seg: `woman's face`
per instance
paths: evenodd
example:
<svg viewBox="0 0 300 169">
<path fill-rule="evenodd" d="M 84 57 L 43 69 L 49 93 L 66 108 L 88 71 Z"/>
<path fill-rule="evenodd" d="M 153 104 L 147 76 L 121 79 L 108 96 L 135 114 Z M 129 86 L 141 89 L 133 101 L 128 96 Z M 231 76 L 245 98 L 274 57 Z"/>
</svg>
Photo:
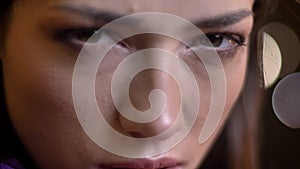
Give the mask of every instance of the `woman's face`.
<svg viewBox="0 0 300 169">
<path fill-rule="evenodd" d="M 46 0 L 42 1 L 34 0 L 23 0 L 17 3 L 13 11 L 5 45 L 5 55 L 1 57 L 3 64 L 6 96 L 10 116 L 14 126 L 21 140 L 31 156 L 40 168 L 47 169 L 59 168 L 68 169 L 123 168 L 195 168 L 199 165 L 221 129 L 242 88 L 247 64 L 247 44 L 252 25 L 252 17 L 251 12 L 253 0 L 188 0 L 154 0 L 150 1 L 130 0 L 119 1 L 115 0 Z M 174 122 L 179 112 L 181 100 L 179 87 L 171 76 L 156 69 L 148 69 L 137 74 L 130 84 L 129 91 L 130 100 L 135 107 L 142 111 L 146 110 L 150 105 L 147 99 L 150 91 L 154 89 L 164 90 L 167 100 L 163 114 L 153 122 L 144 124 L 133 122 L 121 116 L 114 105 L 111 92 L 111 81 L 115 69 L 128 55 L 140 50 L 148 48 L 157 48 L 166 50 L 176 55 L 186 63 L 193 73 L 200 92 L 199 110 L 196 121 L 188 135 L 176 146 L 165 153 L 141 159 L 128 158 L 113 154 L 96 145 L 83 129 L 77 117 L 74 107 L 72 95 L 72 81 L 74 66 L 78 57 L 80 50 L 91 34 L 115 16 L 124 16 L 130 14 L 143 12 L 155 12 L 168 13 L 185 19 L 195 24 L 201 31 L 205 33 L 220 57 L 224 70 L 226 79 L 225 83 L 226 87 L 222 92 L 226 92 L 226 101 L 222 118 L 212 136 L 204 143 L 198 143 L 199 135 L 210 108 L 212 97 L 210 77 L 201 60 L 187 47 L 173 38 L 155 34 L 142 34 L 128 38 L 114 46 L 106 55 L 99 66 L 95 82 L 95 93 L 98 105 L 103 115 L 112 128 L 122 134 L 135 138 L 153 137 L 169 128 Z M 107 35 L 100 36 L 96 44 L 105 45 L 105 42 L 114 39 Z M 125 24 L 128 29 L 134 29 L 138 23 Z M 212 48 L 204 45 L 203 50 L 212 50 Z M 172 68 L 167 59 L 163 64 Z M 101 135 L 101 139 L 109 139 L 107 135 Z M 193 106 L 186 102 L 181 102 L 186 106 Z M 135 149 L 137 153 L 143 150 Z"/>
</svg>

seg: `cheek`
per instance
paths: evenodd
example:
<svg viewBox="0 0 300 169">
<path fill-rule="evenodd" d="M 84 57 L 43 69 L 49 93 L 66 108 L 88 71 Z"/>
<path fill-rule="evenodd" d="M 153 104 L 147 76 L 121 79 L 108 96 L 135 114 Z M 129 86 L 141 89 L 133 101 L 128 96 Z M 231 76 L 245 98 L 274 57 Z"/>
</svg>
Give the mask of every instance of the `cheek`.
<svg viewBox="0 0 300 169">
<path fill-rule="evenodd" d="M 70 53 L 58 49 L 55 45 L 42 40 L 35 34 L 31 32 L 15 30 L 10 31 L 17 33 L 9 35 L 7 43 L 7 56 L 5 57 L 3 62 L 4 66 L 4 71 L 5 85 L 7 93 L 8 104 L 18 104 L 18 106 L 11 106 L 12 109 L 20 109 L 17 111 L 24 115 L 26 111 L 30 113 L 25 116 L 31 115 L 34 116 L 35 112 L 58 109 L 68 109 L 71 101 L 71 83 L 73 63 L 72 59 L 69 57 Z M 27 34 L 31 35 L 33 36 L 28 36 Z M 30 41 L 27 39 L 33 39 Z"/>
<path fill-rule="evenodd" d="M 231 109 L 232 106 L 236 100 L 240 93 L 242 89 L 244 84 L 244 80 L 246 76 L 247 64 L 247 59 L 248 61 L 247 54 L 247 49 L 243 50 L 241 51 L 243 52 L 238 52 L 234 59 L 233 59 L 229 62 L 227 64 L 224 68 L 225 68 L 225 72 L 227 83 L 227 103 L 226 105 L 227 109 Z"/>
<path fill-rule="evenodd" d="M 29 114 L 33 114 L 36 112 L 42 112 L 47 110 L 64 109 L 63 111 L 70 109 L 71 97 L 71 83 L 72 73 L 75 61 L 76 53 L 63 47 L 61 44 L 50 41 L 48 35 L 47 37 L 42 33 L 34 19 L 30 19 L 22 16 L 22 12 L 16 14 L 11 24 L 11 28 L 8 34 L 6 46 L 7 52 L 7 56 L 3 59 L 5 80 L 9 103 L 13 102 L 19 106 L 12 106 L 12 108 L 18 107 L 21 114 L 25 114 L 25 112 L 29 112 Z M 38 111 L 32 111 L 36 109 Z"/>
<path fill-rule="evenodd" d="M 216 74 L 212 68 L 208 71 L 207 67 L 218 67 L 220 66 L 209 64 L 211 65 L 205 65 L 201 60 L 192 54 L 187 54 L 182 56 L 182 59 L 188 64 L 192 71 L 197 81 L 200 93 L 200 114 L 199 112 L 200 119 L 205 119 L 211 106 L 212 101 L 215 102 L 212 97 L 212 92 L 216 93 L 215 97 L 221 97 L 223 92 L 226 96 L 224 113 L 225 111 L 226 115 L 222 115 L 226 118 L 228 112 L 232 109 L 233 105 L 236 101 L 242 89 L 246 72 L 247 66 L 247 48 L 243 47 L 242 49 L 237 49 L 236 53 L 232 56 L 226 56 L 224 57 L 220 56 L 222 65 L 222 74 Z M 216 90 L 211 88 L 214 86 L 219 86 Z M 215 82 L 219 84 L 211 84 Z M 218 77 L 222 75 L 222 78 Z M 213 80 L 212 78 L 216 79 L 218 80 Z M 207 64 L 210 63 L 206 61 Z M 220 81 L 223 79 L 225 81 Z M 219 103 L 215 104 L 218 105 Z"/>
<path fill-rule="evenodd" d="M 7 54 L 3 60 L 3 68 L 7 105 L 11 119 L 17 132 L 29 153 L 40 163 L 49 167 L 54 165 L 63 166 L 66 164 L 78 164 L 80 160 L 79 155 L 82 150 L 76 149 L 79 139 L 82 139 L 83 133 L 80 127 L 75 113 L 74 113 L 71 94 L 72 88 L 72 76 L 74 61 L 74 54 L 48 41 L 44 41 L 35 33 L 25 27 L 22 31 L 16 26 L 12 26 L 11 32 L 8 37 L 6 46 Z M 56 164 L 50 164 L 49 158 L 58 163 Z M 65 169 L 70 167 L 61 167 Z"/>
</svg>

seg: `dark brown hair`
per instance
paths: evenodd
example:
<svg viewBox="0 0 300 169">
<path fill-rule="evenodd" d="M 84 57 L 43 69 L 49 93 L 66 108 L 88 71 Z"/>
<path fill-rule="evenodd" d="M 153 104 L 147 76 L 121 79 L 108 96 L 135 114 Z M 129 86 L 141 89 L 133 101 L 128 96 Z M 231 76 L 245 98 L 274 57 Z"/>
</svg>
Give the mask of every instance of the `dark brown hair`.
<svg viewBox="0 0 300 169">
<path fill-rule="evenodd" d="M 2 48 L 4 44 L 5 38 L 7 28 L 9 23 L 9 18 L 12 11 L 13 6 L 14 2 L 14 0 L 4 0 L 0 1 L 0 32 L 0 41 L 1 49 L 4 49 Z M 0 53 L 2 53 L 1 51 Z"/>
<path fill-rule="evenodd" d="M 5 93 L 3 80 L 2 67 L 2 63 L 1 59 L 5 53 L 5 49 L 6 33 L 9 28 L 9 24 L 12 11 L 14 6 L 15 0 L 2 0 L 0 3 L 0 26 L 1 24 L 0 31 L 0 137 L 1 135 L 0 144 L 0 161 L 5 160 L 12 158 L 17 158 L 23 163 L 27 166 L 33 166 L 30 159 L 22 145 L 22 144 L 16 133 L 10 120 L 6 105 L 5 97 Z"/>
<path fill-rule="evenodd" d="M 8 154 L 8 151 L 9 147 L 2 145 L 7 145 L 6 139 L 7 141 L 8 139 L 7 138 L 12 136 L 12 134 L 10 134 L 12 130 L 8 129 L 9 123 L 7 111 L 6 109 L 5 98 L 2 76 L 2 64 L 1 62 L 0 69 L 1 67 L 0 74 L 1 81 L 0 86 L 0 133 L 1 137 L 0 142 L 0 159 L 3 158 L 4 154 Z M 4 56 L 4 49 L 5 37 L 9 19 L 10 14 L 12 6 L 13 6 L 13 0 L 2 0 L 0 3 L 0 26 L 1 24 L 0 31 L 0 56 L 1 58 L 3 54 Z"/>
</svg>

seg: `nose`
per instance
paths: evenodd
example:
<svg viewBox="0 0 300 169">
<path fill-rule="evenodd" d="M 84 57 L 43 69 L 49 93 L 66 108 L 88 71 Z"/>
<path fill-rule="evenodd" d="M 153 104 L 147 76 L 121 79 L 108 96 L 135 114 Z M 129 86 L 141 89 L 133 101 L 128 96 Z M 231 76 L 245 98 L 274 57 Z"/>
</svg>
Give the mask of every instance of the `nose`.
<svg viewBox="0 0 300 169">
<path fill-rule="evenodd" d="M 116 100 L 115 106 L 120 107 L 117 120 L 119 121 L 119 127 L 121 127 L 122 133 L 125 133 L 130 136 L 140 138 L 145 138 L 158 135 L 172 127 L 172 132 L 167 133 L 173 133 L 179 128 L 178 125 L 179 121 L 176 121 L 181 109 L 181 96 L 180 89 L 175 79 L 168 73 L 159 69 L 149 68 L 141 71 L 134 75 L 129 84 L 129 91 L 118 96 Z M 142 50 L 150 50 L 154 48 L 163 50 L 174 54 L 179 43 L 175 40 L 168 37 L 151 34 L 145 34 L 132 37 L 127 40 L 136 46 L 137 51 L 141 51 L 142 53 L 137 55 L 139 61 L 131 60 L 130 64 L 134 63 L 144 65 L 162 65 L 164 69 L 169 70 L 173 73 L 178 71 L 178 65 L 174 64 L 173 56 L 169 57 L 165 57 L 159 53 L 143 53 Z M 132 115 L 138 117 L 149 117 L 148 112 L 155 115 L 153 119 L 142 122 L 132 120 Z M 157 91 L 159 90 L 164 93 L 163 96 L 166 96 L 162 99 L 155 97 L 151 97 L 153 91 Z M 151 99 L 158 99 L 153 102 L 161 102 L 165 101 L 163 108 L 158 110 Z M 130 118 L 126 117 L 126 113 L 123 112 L 127 112 L 130 114 Z M 128 97 L 131 105 L 128 105 Z M 123 83 L 122 79 L 119 84 Z M 124 68 L 125 72 L 128 68 Z M 119 92 L 114 92 L 118 95 Z M 124 76 L 120 79 L 126 78 Z M 123 89 L 123 86 L 119 87 Z M 127 78 L 128 75 L 125 73 Z M 125 83 L 127 87 L 127 82 Z M 137 110 L 132 110 L 133 108 Z"/>
<path fill-rule="evenodd" d="M 169 128 L 173 125 L 180 111 L 180 101 L 181 103 L 180 95 L 180 91 L 178 86 L 175 80 L 168 74 L 160 70 L 154 69 L 147 69 L 137 74 L 133 79 L 130 85 L 129 90 L 129 97 L 132 104 L 135 108 L 143 113 L 151 107 L 149 100 L 149 95 L 153 90 L 158 89 L 164 92 L 166 97 L 166 101 L 165 108 L 162 113 L 158 118 L 151 122 L 147 123 L 139 123 L 129 120 L 125 117 L 120 114 L 119 118 L 121 126 L 130 136 L 142 138 L 155 136 L 163 132 Z"/>
</svg>

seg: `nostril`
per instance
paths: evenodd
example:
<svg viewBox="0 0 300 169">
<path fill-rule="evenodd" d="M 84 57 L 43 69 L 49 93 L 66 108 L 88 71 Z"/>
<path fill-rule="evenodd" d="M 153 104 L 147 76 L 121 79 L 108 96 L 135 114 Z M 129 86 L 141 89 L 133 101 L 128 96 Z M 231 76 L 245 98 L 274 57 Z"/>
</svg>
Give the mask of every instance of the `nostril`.
<svg viewBox="0 0 300 169">
<path fill-rule="evenodd" d="M 136 138 L 148 138 L 146 136 L 141 133 L 137 132 L 128 132 L 129 136 Z"/>
<path fill-rule="evenodd" d="M 122 129 L 126 134 L 128 136 L 136 138 L 145 138 L 154 137 L 159 135 L 166 131 L 174 124 L 176 117 L 171 117 L 170 113 L 171 114 L 173 115 L 173 113 L 168 112 L 166 112 L 159 118 L 155 121 L 150 123 L 141 124 L 143 123 L 136 123 L 131 121 L 127 119 L 122 116 L 119 118 Z M 176 125 L 172 127 L 173 129 L 171 133 L 173 133 L 173 130 L 178 130 L 177 124 L 178 126 L 178 121 L 177 121 Z M 176 113 L 174 113 L 174 114 L 178 114 Z"/>
</svg>

